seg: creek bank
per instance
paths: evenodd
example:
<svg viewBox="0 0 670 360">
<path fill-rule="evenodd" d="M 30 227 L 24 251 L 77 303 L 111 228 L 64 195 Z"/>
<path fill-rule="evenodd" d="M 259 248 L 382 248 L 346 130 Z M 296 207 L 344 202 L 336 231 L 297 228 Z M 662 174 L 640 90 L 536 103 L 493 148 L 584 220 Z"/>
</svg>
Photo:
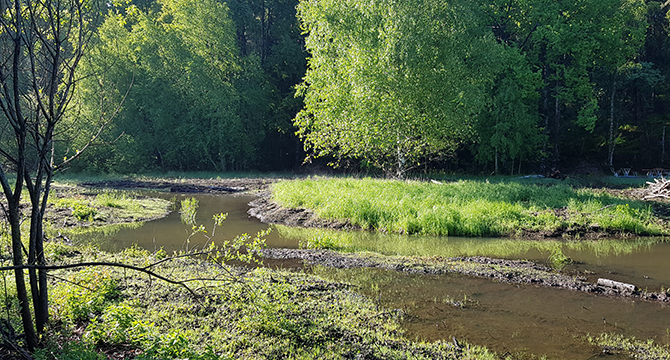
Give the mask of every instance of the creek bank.
<svg viewBox="0 0 670 360">
<path fill-rule="evenodd" d="M 259 194 L 259 197 L 248 204 L 250 208 L 247 213 L 265 223 L 314 228 L 324 228 L 342 230 L 360 230 L 361 228 L 348 222 L 324 219 L 319 218 L 314 212 L 308 209 L 290 209 L 282 207 L 271 200 L 270 192 L 266 191 Z"/>
<path fill-rule="evenodd" d="M 242 192 L 267 190 L 270 184 L 279 180 L 274 178 L 251 178 L 229 179 L 201 179 L 191 178 L 187 179 L 175 178 L 159 178 L 153 179 L 150 178 L 146 179 L 135 179 L 113 180 L 89 182 L 82 183 L 81 186 L 88 188 L 102 188 L 122 190 L 151 190 L 181 193 L 197 193 L 226 194 Z"/>
<path fill-rule="evenodd" d="M 633 291 L 625 289 L 609 287 L 587 282 L 586 278 L 581 276 L 571 276 L 557 272 L 549 267 L 528 261 L 497 259 L 479 256 L 475 257 L 458 257 L 454 258 L 432 257 L 425 258 L 392 256 L 385 256 L 373 253 L 355 254 L 345 254 L 330 250 L 294 249 L 266 249 L 262 251 L 264 257 L 274 259 L 301 259 L 312 265 L 318 265 L 339 268 L 377 268 L 413 274 L 437 275 L 451 273 L 456 273 L 495 280 L 500 282 L 514 284 L 527 284 L 540 286 L 555 287 L 603 295 L 663 302 L 670 302 L 670 294 L 666 292 L 647 292 L 639 290 Z"/>
<path fill-rule="evenodd" d="M 171 202 L 170 201 L 137 194 L 127 193 L 121 194 L 102 191 L 93 191 L 81 187 L 58 184 L 53 184 L 47 205 L 44 219 L 50 229 L 58 230 L 92 226 L 99 227 L 108 225 L 125 224 L 155 220 L 165 217 L 170 213 Z M 20 207 L 24 216 L 28 217 L 31 207 L 25 198 Z M 108 195 L 106 201 L 96 201 L 100 195 Z M 5 214 L 0 212 L 0 220 L 5 220 Z"/>
</svg>

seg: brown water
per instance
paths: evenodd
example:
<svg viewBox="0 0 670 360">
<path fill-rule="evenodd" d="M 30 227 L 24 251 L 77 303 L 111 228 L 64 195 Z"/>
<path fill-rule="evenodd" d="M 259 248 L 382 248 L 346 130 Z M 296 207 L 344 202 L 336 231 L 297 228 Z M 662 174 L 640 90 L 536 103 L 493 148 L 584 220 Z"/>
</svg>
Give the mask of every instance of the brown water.
<svg viewBox="0 0 670 360">
<path fill-rule="evenodd" d="M 521 352 L 563 359 L 587 359 L 599 356 L 600 349 L 586 344 L 582 336 L 613 332 L 666 344 L 670 344 L 670 309 L 666 304 L 618 299 L 559 289 L 501 284 L 487 280 L 458 275 L 424 276 L 370 269 L 340 270 L 316 268 L 316 272 L 321 276 L 358 285 L 361 292 L 380 302 L 382 307 L 403 309 L 406 314 L 404 326 L 409 336 L 425 340 L 448 339 L 454 337 L 485 346 L 502 354 Z M 424 252 L 450 256 L 477 255 L 545 261 L 555 245 L 577 262 L 564 270 L 586 272 L 590 278 L 604 277 L 633 283 L 642 288 L 657 289 L 670 286 L 670 244 L 654 239 L 596 242 L 583 244 L 534 242 L 507 239 L 394 237 L 365 233 L 353 233 L 352 238 L 345 241 L 352 250 L 372 250 L 387 254 L 420 255 Z M 188 238 L 191 227 L 181 223 L 178 211 L 165 218 L 147 223 L 136 229 L 122 228 L 107 234 L 89 234 L 78 237 L 72 236 L 75 241 L 96 243 L 106 250 L 116 251 L 136 244 L 150 250 L 161 248 L 170 251 L 202 246 L 206 240 L 203 236 Z M 220 196 L 187 194 L 177 196 L 177 201 L 187 196 L 199 199 L 198 223 L 203 223 L 211 235 L 213 214 L 224 212 L 230 214 L 222 228 L 216 229 L 217 239 L 231 238 L 244 232 L 252 234 L 268 227 L 245 213 L 253 196 Z M 299 239 L 314 236 L 310 230 L 288 230 L 278 227 L 267 238 L 267 246 L 297 248 Z M 295 267 L 301 265 L 295 262 L 272 261 L 272 266 Z M 452 301 L 465 302 L 464 308 L 451 305 Z M 392 248 L 386 247 L 391 243 L 404 245 Z"/>
<path fill-rule="evenodd" d="M 589 344 L 583 338 L 589 334 L 595 336 L 603 332 L 612 332 L 640 339 L 654 339 L 654 343 L 669 344 L 670 308 L 665 304 L 624 300 L 553 288 L 501 284 L 484 279 L 455 275 L 438 276 L 398 275 L 394 272 L 379 270 L 347 270 L 317 269 L 319 275 L 333 280 L 346 281 L 359 286 L 358 290 L 373 299 L 377 299 L 382 307 L 402 309 L 406 314 L 404 325 L 408 336 L 424 340 L 453 339 L 464 339 L 473 344 L 484 345 L 500 354 L 522 352 L 558 359 L 588 359 L 600 355 L 602 350 Z M 452 301 L 464 302 L 465 307 L 453 306 Z"/>
<path fill-rule="evenodd" d="M 192 232 L 192 227 L 181 222 L 179 211 L 173 211 L 166 217 L 158 220 L 147 222 L 138 228 L 115 227 L 111 234 L 101 232 L 69 236 L 76 242 L 95 243 L 102 249 L 108 251 L 118 251 L 134 245 L 142 247 L 152 251 L 162 248 L 169 253 L 176 251 L 196 248 L 201 246 L 208 240 L 201 234 L 189 238 Z M 222 227 L 215 229 L 217 241 L 233 238 L 238 235 L 245 233 L 252 235 L 269 227 L 246 213 L 249 208 L 247 204 L 256 197 L 250 195 L 228 196 L 219 196 L 199 194 L 165 194 L 160 193 L 152 195 L 168 199 L 176 196 L 177 202 L 190 197 L 198 199 L 199 204 L 196 222 L 204 225 L 210 236 L 214 227 L 213 214 L 228 213 L 228 216 Z M 296 240 L 280 237 L 275 231 L 266 236 L 268 246 L 275 247 L 295 248 L 299 245 Z"/>
</svg>

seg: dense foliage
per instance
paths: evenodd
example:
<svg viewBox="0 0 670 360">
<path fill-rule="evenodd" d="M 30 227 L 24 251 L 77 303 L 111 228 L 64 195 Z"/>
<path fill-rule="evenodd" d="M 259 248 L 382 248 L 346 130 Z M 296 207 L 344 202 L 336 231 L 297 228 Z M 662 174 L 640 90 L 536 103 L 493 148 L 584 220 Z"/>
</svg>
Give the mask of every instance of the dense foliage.
<svg viewBox="0 0 670 360">
<path fill-rule="evenodd" d="M 547 171 L 551 168 L 587 170 L 632 167 L 636 170 L 664 166 L 670 67 L 668 8 L 666 3 L 640 0 L 588 0 L 576 1 L 516 0 L 438 2 L 429 0 L 403 2 L 321 1 L 309 0 L 235 1 L 140 0 L 112 5 L 81 68 L 74 110 L 69 119 L 80 131 L 60 132 L 59 153 L 69 156 L 84 145 L 98 124 L 115 113 L 114 121 L 97 141 L 100 145 L 72 166 L 81 170 L 127 172 L 154 170 L 294 170 L 304 158 L 303 144 L 311 157 L 324 156 L 329 162 L 361 169 L 379 169 L 396 176 L 413 169 L 439 169 L 506 173 Z"/>
<path fill-rule="evenodd" d="M 305 55 L 301 49 L 295 14 L 284 9 L 295 5 L 269 1 L 259 5 L 251 1 L 228 3 L 217 1 L 162 0 L 155 2 L 119 5 L 111 9 L 99 27 L 95 41 L 80 72 L 82 77 L 72 121 L 80 128 L 91 130 L 65 133 L 64 151 L 79 148 L 90 136 L 102 114 L 118 111 L 114 123 L 106 128 L 101 148 L 91 149 L 74 165 L 77 169 L 94 171 L 131 172 L 151 170 L 241 170 L 253 168 L 291 168 L 297 161 L 295 139 L 282 139 L 281 134 L 287 131 L 292 117 L 301 104 L 294 99 L 292 87 L 304 73 Z"/>
</svg>

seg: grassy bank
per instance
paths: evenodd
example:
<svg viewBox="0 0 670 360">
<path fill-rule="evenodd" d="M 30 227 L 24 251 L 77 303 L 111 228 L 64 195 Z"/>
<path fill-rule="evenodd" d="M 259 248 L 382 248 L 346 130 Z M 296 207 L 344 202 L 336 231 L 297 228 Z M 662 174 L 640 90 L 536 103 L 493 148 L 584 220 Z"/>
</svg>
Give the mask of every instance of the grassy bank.
<svg viewBox="0 0 670 360">
<path fill-rule="evenodd" d="M 51 292 L 51 325 L 46 348 L 35 354 L 35 359 L 104 359 L 108 357 L 144 359 L 281 359 L 342 359 L 346 358 L 389 359 L 451 359 L 464 358 L 493 359 L 497 357 L 484 348 L 449 342 L 422 343 L 405 339 L 399 326 L 402 313 L 379 308 L 373 302 L 351 291 L 348 285 L 324 281 L 312 275 L 264 269 L 243 270 L 190 259 L 184 258 L 163 263 L 153 269 L 159 273 L 177 279 L 199 278 L 188 285 L 198 294 L 196 298 L 184 288 L 156 280 L 151 281 L 144 275 L 112 268 L 94 268 L 53 272 Z M 119 254 L 103 253 L 91 248 L 73 248 L 51 242 L 48 247 L 49 258 L 59 262 L 95 260 L 121 262 L 140 266 L 160 260 L 164 254 L 152 254 L 134 247 Z M 6 304 L 14 302 L 10 289 L 0 297 Z M 18 319 L 11 320 L 18 328 Z"/>
<path fill-rule="evenodd" d="M 668 233 L 667 227 L 655 217 L 649 203 L 616 197 L 609 194 L 588 189 L 577 189 L 561 184 L 546 186 L 513 182 L 490 183 L 486 181 L 460 181 L 442 184 L 368 179 L 308 179 L 306 180 L 282 181 L 273 185 L 273 200 L 285 208 L 310 208 L 321 218 L 346 221 L 363 228 L 392 233 L 467 236 L 493 236 L 539 234 L 550 236 L 565 234 L 576 235 L 592 232 L 610 234 L 661 235 Z"/>
</svg>

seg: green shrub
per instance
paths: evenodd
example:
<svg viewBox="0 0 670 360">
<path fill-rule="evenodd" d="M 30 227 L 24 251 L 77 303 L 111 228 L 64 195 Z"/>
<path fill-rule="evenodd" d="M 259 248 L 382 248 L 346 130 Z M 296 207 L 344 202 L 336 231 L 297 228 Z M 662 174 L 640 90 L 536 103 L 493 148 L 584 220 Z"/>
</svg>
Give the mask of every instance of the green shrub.
<svg viewBox="0 0 670 360">
<path fill-rule="evenodd" d="M 104 309 L 101 316 L 93 319 L 86 329 L 85 335 L 85 339 L 93 344 L 105 344 L 112 345 L 129 344 L 138 345 L 154 334 L 155 330 L 152 323 L 141 320 L 136 311 L 129 303 L 124 302 L 119 304 L 111 305 Z"/>
</svg>

